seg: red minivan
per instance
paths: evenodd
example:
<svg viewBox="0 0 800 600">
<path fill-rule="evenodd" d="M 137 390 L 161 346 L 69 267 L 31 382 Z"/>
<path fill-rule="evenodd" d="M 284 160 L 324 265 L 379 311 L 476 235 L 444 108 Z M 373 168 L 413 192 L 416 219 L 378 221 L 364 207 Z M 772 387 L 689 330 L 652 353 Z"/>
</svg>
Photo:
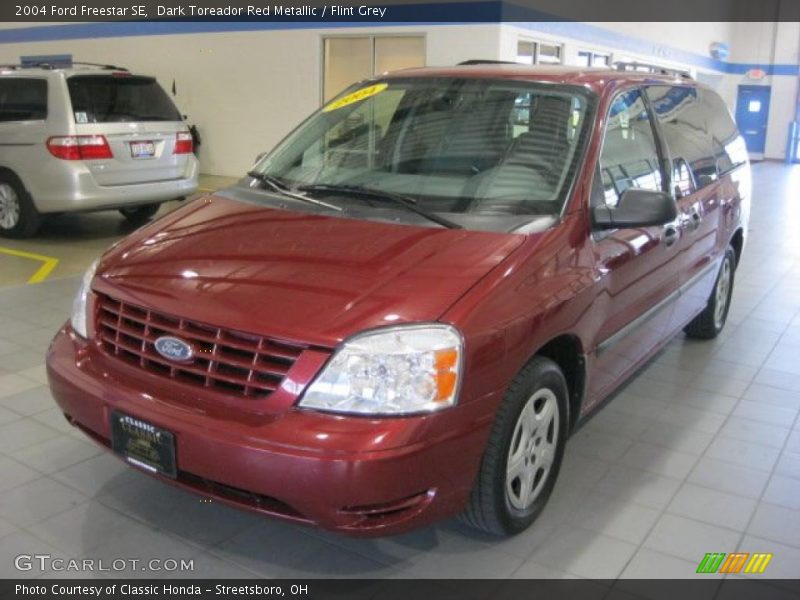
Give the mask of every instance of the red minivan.
<svg viewBox="0 0 800 600">
<path fill-rule="evenodd" d="M 200 494 L 261 513 L 356 535 L 386 535 L 457 514 L 477 528 L 502 535 L 522 531 L 538 517 L 553 490 L 568 435 L 676 333 L 713 339 L 725 324 L 736 266 L 745 241 L 751 174 L 744 143 L 719 95 L 679 73 L 529 67 L 472 62 L 468 65 L 403 71 L 357 84 L 323 107 L 256 163 L 236 186 L 198 198 L 112 246 L 85 275 L 69 321 L 48 350 L 48 375 L 53 394 L 69 422 L 140 470 Z"/>
</svg>

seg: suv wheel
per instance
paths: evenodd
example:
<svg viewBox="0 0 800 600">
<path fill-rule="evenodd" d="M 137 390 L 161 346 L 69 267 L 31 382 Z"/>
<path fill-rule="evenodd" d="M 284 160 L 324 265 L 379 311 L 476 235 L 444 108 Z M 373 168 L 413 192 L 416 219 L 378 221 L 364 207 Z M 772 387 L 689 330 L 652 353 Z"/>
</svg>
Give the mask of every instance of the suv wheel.
<svg viewBox="0 0 800 600">
<path fill-rule="evenodd" d="M 544 357 L 535 357 L 514 379 L 498 411 L 469 503 L 461 517 L 470 526 L 493 534 L 508 535 L 519 533 L 531 525 L 543 510 L 553 488 L 560 468 L 567 432 L 567 386 L 562 372 L 554 362 Z"/>
<path fill-rule="evenodd" d="M 26 238 L 34 235 L 41 224 L 41 217 L 35 207 L 29 195 L 16 177 L 4 172 L 0 177 L 0 236 L 12 238 Z"/>
<path fill-rule="evenodd" d="M 712 339 L 717 337 L 724 327 L 727 317 L 732 295 L 736 260 L 733 248 L 729 246 L 723 258 L 714 288 L 704 310 L 683 329 L 688 337 L 698 339 Z"/>
<path fill-rule="evenodd" d="M 126 219 L 134 223 L 142 223 L 151 219 L 158 211 L 160 207 L 160 203 L 154 203 L 152 204 L 142 205 L 122 208 L 118 210 Z"/>
</svg>

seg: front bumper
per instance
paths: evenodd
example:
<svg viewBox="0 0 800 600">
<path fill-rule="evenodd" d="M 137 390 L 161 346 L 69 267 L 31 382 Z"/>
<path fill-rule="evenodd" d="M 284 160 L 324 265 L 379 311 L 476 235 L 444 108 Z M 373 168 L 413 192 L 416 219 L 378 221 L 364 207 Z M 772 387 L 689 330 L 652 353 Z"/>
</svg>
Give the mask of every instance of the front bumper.
<svg viewBox="0 0 800 600">
<path fill-rule="evenodd" d="M 273 413 L 238 411 L 225 406 L 214 407 L 201 397 L 203 390 L 187 390 L 181 384 L 116 364 L 92 343 L 82 340 L 66 326 L 54 339 L 48 354 L 48 376 L 53 396 L 67 418 L 97 442 L 110 449 L 110 412 L 115 409 L 173 432 L 176 444 L 177 478 L 156 477 L 226 503 L 276 517 L 355 535 L 370 536 L 394 534 L 430 523 L 462 511 L 473 483 L 488 434 L 489 423 L 475 416 L 480 401 L 439 414 L 404 418 L 373 419 L 330 415 L 291 408 Z"/>
</svg>

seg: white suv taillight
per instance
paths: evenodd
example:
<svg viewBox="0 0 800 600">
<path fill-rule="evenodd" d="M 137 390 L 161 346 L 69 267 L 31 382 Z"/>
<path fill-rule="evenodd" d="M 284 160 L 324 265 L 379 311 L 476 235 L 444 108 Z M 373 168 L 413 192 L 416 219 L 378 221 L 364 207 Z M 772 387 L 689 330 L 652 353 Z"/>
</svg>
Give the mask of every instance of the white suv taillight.
<svg viewBox="0 0 800 600">
<path fill-rule="evenodd" d="M 65 160 L 83 160 L 106 159 L 113 158 L 113 153 L 104 135 L 77 135 L 75 136 L 59 136 L 51 137 L 46 141 L 46 145 L 50 153 L 57 158 Z"/>
<path fill-rule="evenodd" d="M 189 154 L 193 152 L 193 140 L 190 132 L 177 132 L 176 141 L 173 153 L 176 154 Z"/>
</svg>

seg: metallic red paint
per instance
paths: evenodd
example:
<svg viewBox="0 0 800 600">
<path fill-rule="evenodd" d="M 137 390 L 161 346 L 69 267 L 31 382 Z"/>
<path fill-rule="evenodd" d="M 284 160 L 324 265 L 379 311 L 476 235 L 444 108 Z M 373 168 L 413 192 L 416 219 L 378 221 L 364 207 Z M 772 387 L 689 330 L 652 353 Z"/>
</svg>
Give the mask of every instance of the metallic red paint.
<svg viewBox="0 0 800 600">
<path fill-rule="evenodd" d="M 469 496 L 496 410 L 512 377 L 538 352 L 559 340 L 574 349 L 577 367 L 570 373 L 572 424 L 592 410 L 700 311 L 714 282 L 711 270 L 679 304 L 608 352 L 597 353 L 599 345 L 719 257 L 742 223 L 738 192 L 729 176 L 679 205 L 684 213 L 699 201 L 707 214 L 707 228 L 693 245 L 664 253 L 659 228 L 624 229 L 596 239 L 592 234 L 587 200 L 612 95 L 648 80 L 673 81 L 650 74 L 492 66 L 404 71 L 403 77 L 465 76 L 555 81 L 585 85 L 599 95 L 598 110 L 587 154 L 560 224 L 542 233 L 527 235 L 477 232 L 380 223 L 269 209 L 212 195 L 199 199 L 129 237 L 104 255 L 93 287 L 97 292 L 216 326 L 291 340 L 312 346 L 291 369 L 281 389 L 263 401 L 230 397 L 162 378 L 106 357 L 95 340 L 83 340 L 66 327 L 56 336 L 48 356 L 48 373 L 54 396 L 66 415 L 101 443 L 109 444 L 109 411 L 119 409 L 176 433 L 179 484 L 253 510 L 358 535 L 378 535 L 407 530 L 459 512 Z M 465 338 L 464 376 L 457 406 L 431 415 L 387 418 L 333 416 L 295 408 L 296 401 L 338 343 L 365 328 L 438 320 L 455 325 Z M 717 196 L 725 196 L 727 220 L 720 222 Z M 247 497 L 243 490 L 269 499 Z"/>
</svg>

